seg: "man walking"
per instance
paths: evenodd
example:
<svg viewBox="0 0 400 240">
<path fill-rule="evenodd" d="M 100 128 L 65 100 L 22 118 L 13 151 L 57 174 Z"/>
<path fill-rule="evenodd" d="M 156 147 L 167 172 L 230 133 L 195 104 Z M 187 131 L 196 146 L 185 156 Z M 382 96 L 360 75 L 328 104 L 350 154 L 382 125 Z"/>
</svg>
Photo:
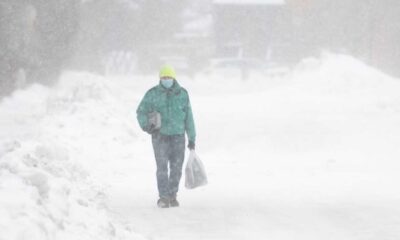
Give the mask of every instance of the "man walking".
<svg viewBox="0 0 400 240">
<path fill-rule="evenodd" d="M 166 65 L 161 68 L 159 75 L 160 81 L 158 85 L 148 90 L 141 102 L 137 110 L 137 118 L 141 128 L 152 136 L 152 141 L 157 167 L 157 181 L 159 197 L 157 204 L 159 208 L 178 207 L 177 194 L 182 173 L 185 149 L 185 131 L 189 141 L 188 148 L 194 151 L 196 134 L 193 116 L 190 102 L 188 92 L 177 83 L 175 70 L 171 66 Z"/>
</svg>

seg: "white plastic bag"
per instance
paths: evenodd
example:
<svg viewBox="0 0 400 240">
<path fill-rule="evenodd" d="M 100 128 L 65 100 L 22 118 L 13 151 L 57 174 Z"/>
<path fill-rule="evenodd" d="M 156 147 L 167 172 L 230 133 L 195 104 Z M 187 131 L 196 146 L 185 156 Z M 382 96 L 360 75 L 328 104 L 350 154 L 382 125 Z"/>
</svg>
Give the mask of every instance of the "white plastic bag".
<svg viewBox="0 0 400 240">
<path fill-rule="evenodd" d="M 204 166 L 200 159 L 197 155 L 194 150 L 191 150 L 189 156 L 186 166 L 185 171 L 185 187 L 188 189 L 192 189 L 197 187 L 202 186 L 207 184 L 207 178 Z"/>
</svg>

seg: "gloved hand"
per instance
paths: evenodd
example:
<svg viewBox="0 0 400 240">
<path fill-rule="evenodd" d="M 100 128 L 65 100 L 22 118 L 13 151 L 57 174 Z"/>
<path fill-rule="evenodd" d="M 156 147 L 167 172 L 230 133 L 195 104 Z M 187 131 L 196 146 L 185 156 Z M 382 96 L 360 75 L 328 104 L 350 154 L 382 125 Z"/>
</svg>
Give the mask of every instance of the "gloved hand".
<svg viewBox="0 0 400 240">
<path fill-rule="evenodd" d="M 147 129 L 144 129 L 147 133 L 152 134 L 153 134 L 160 130 L 161 126 L 161 116 L 159 112 L 153 111 L 149 113 L 148 114 L 148 124 L 146 128 Z"/>
<path fill-rule="evenodd" d="M 191 141 L 189 141 L 188 146 L 189 149 L 191 150 L 195 150 L 195 142 Z"/>
<path fill-rule="evenodd" d="M 155 131 L 155 125 L 154 124 L 150 124 L 145 130 L 145 132 L 149 133 L 147 134 L 151 134 L 155 133 L 156 129 Z"/>
</svg>

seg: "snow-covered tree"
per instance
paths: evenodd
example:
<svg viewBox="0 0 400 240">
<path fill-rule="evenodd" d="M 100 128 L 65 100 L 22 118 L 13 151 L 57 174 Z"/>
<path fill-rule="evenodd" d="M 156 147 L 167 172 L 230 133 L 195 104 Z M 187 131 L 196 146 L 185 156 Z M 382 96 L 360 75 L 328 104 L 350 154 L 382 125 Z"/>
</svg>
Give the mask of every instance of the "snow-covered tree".
<svg viewBox="0 0 400 240">
<path fill-rule="evenodd" d="M 23 77 L 25 82 L 34 81 L 46 82 L 47 83 L 53 81 L 56 77 L 64 63 L 71 53 L 70 49 L 77 27 L 79 0 L 3 0 L 0 4 L 0 76 L 1 94 L 5 94 L 15 88 L 15 80 L 23 75 L 17 73 L 24 72 Z"/>
</svg>

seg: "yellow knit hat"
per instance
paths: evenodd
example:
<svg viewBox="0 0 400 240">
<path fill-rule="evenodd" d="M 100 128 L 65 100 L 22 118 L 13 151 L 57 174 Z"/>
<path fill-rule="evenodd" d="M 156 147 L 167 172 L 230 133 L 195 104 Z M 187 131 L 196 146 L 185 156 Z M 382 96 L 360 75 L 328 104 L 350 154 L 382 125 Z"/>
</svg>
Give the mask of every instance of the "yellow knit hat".
<svg viewBox="0 0 400 240">
<path fill-rule="evenodd" d="M 159 73 L 159 77 L 161 78 L 164 77 L 170 77 L 174 79 L 176 79 L 176 74 L 174 68 L 170 65 L 164 65 L 161 69 Z"/>
</svg>

